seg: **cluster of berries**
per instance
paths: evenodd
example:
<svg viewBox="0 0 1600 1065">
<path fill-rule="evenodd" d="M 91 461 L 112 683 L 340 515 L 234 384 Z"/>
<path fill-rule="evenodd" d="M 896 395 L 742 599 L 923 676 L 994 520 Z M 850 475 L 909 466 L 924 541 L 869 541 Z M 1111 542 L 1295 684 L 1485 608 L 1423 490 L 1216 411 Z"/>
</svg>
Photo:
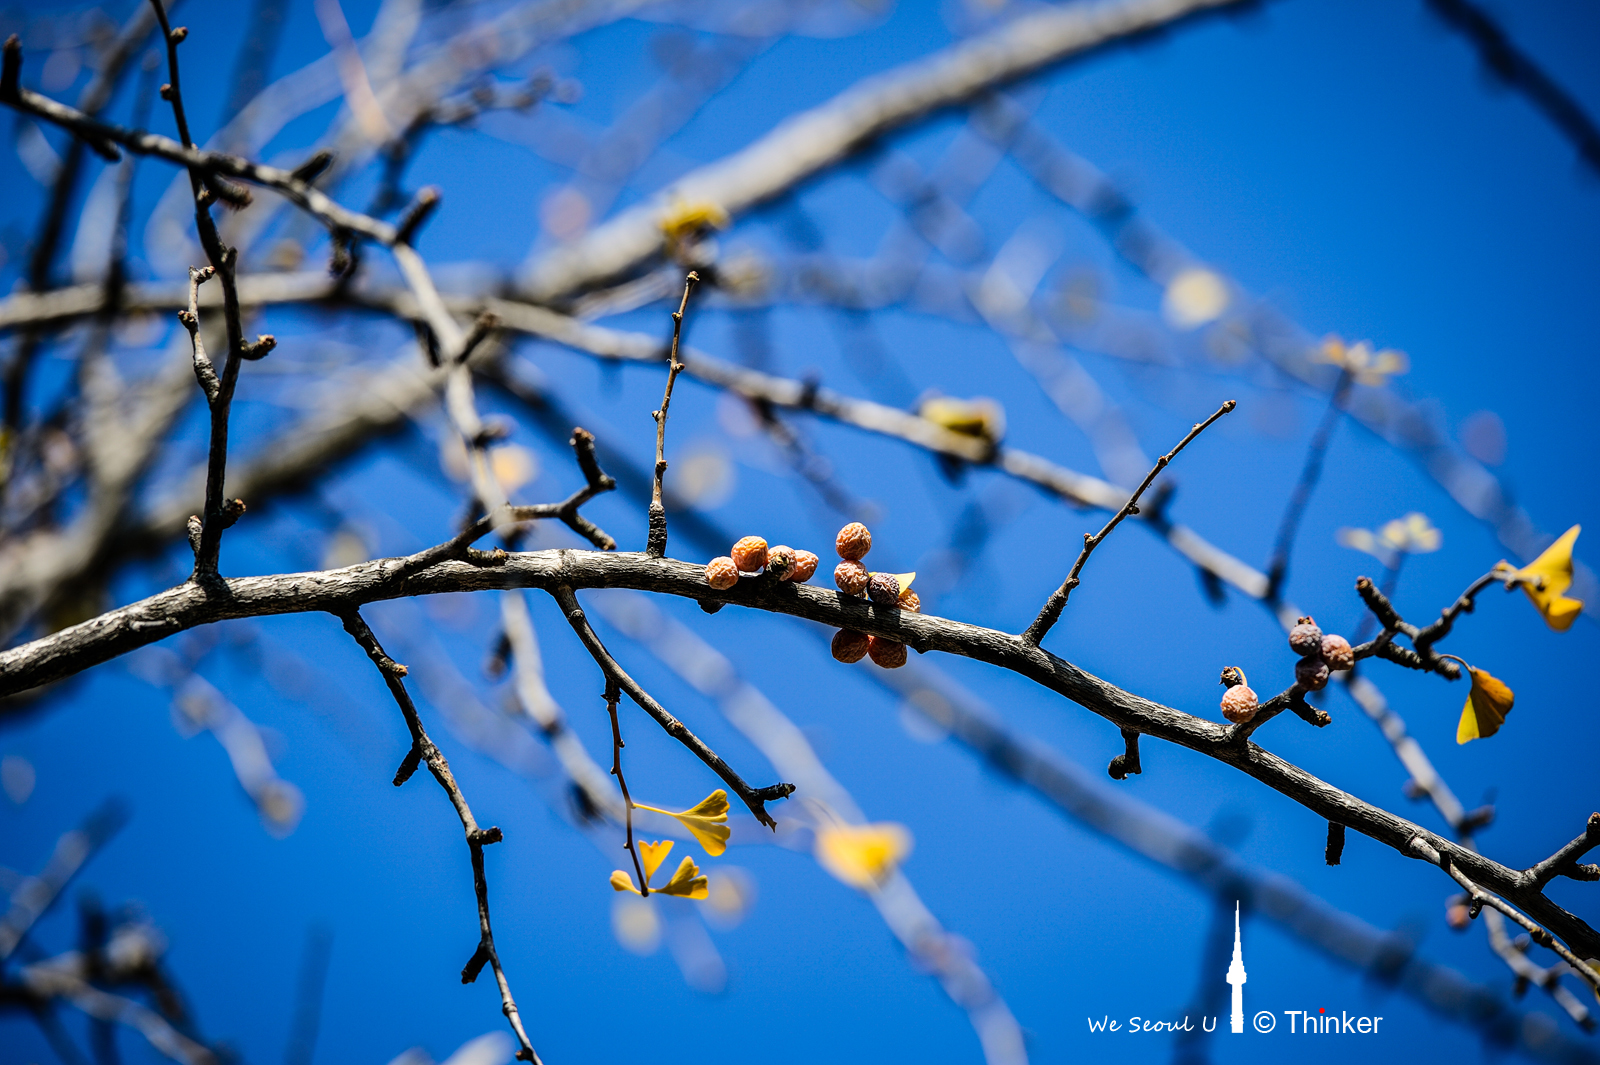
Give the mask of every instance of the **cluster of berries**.
<svg viewBox="0 0 1600 1065">
<path fill-rule="evenodd" d="M 1295 667 L 1296 685 L 1310 691 L 1321 690 L 1327 684 L 1331 671 L 1346 671 L 1355 665 L 1354 650 L 1346 638 L 1335 634 L 1324 634 L 1310 616 L 1299 618 L 1297 624 L 1289 632 L 1288 639 L 1291 649 L 1301 656 Z M 1229 667 L 1222 672 L 1221 683 L 1227 687 L 1221 701 L 1223 717 L 1234 723 L 1246 723 L 1255 716 L 1259 703 L 1256 693 L 1248 687 L 1244 673 L 1237 667 Z"/>
<path fill-rule="evenodd" d="M 720 556 L 707 563 L 705 573 L 708 584 L 714 589 L 725 590 L 734 587 L 742 576 L 752 577 L 765 572 L 776 580 L 804 583 L 814 575 L 820 561 L 815 553 L 782 545 L 769 547 L 766 540 L 757 536 L 745 536 L 735 543 L 729 556 Z"/>
<path fill-rule="evenodd" d="M 843 527 L 836 536 L 836 550 L 842 560 L 835 568 L 835 583 L 842 592 L 854 596 L 865 594 L 876 605 L 920 612 L 920 598 L 910 587 L 914 574 L 901 575 L 869 571 L 861 560 L 871 550 L 871 532 L 861 522 L 853 522 Z M 832 655 L 839 661 L 852 664 L 869 655 L 873 662 L 884 668 L 897 668 L 906 664 L 908 651 L 903 643 L 844 629 L 837 633 L 832 642 Z"/>
</svg>

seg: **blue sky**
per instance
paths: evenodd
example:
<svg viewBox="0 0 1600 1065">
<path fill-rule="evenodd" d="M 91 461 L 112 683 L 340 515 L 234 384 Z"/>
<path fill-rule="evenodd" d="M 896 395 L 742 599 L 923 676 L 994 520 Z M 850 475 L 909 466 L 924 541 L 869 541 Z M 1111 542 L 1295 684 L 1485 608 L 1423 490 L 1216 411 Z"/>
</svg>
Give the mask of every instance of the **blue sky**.
<svg viewBox="0 0 1600 1065">
<path fill-rule="evenodd" d="M 1498 472 L 1547 533 L 1577 523 L 1596 529 L 1593 294 L 1600 282 L 1600 183 L 1528 102 L 1489 83 L 1461 39 L 1417 4 L 1272 3 L 1237 17 L 1211 18 L 1030 81 L 1038 122 L 1133 191 L 1142 211 L 1206 260 L 1312 333 L 1405 350 L 1412 371 L 1397 384 L 1453 432 L 1473 413 L 1493 411 L 1510 442 Z M 66 688 L 37 713 L 0 731 L 0 752 L 28 758 L 39 784 L 25 804 L 0 803 L 0 864 L 25 871 L 107 794 L 126 796 L 134 812 L 81 880 L 109 902 L 137 898 L 163 930 L 204 1030 L 259 1062 L 283 1054 L 307 927 L 334 934 L 316 1061 L 381 1062 L 421 1045 L 436 1058 L 501 1025 L 489 980 L 457 980 L 477 937 L 466 848 L 438 788 L 423 779 L 390 787 L 404 730 L 377 676 L 326 616 L 284 617 L 219 629 L 200 673 L 273 736 L 275 770 L 305 793 L 299 828 L 283 840 L 264 831 L 219 745 L 171 724 L 170 696 L 112 662 Z M 448 723 L 459 708 L 422 695 L 423 710 L 481 819 L 507 841 L 489 851 L 497 942 L 536 1046 L 549 1062 L 648 1057 L 651 1061 L 976 1060 L 967 1017 L 912 965 L 864 898 L 832 879 L 802 849 L 734 845 L 716 865 L 745 869 L 759 888 L 750 916 L 710 935 L 729 972 L 720 994 L 692 990 L 665 948 L 646 958 L 625 951 L 613 934 L 608 873 L 624 860 L 572 829 L 550 788 L 474 750 Z M 729 609 L 708 618 L 690 603 L 660 605 L 716 647 L 799 727 L 870 818 L 911 829 L 917 848 L 904 869 L 933 913 L 968 941 L 1027 1033 L 1035 1062 L 1117 1052 L 1132 1060 L 1168 1060 L 1170 1036 L 1090 1034 L 1086 1019 L 1179 1018 L 1195 992 L 1211 899 L 1174 875 L 1110 845 L 952 743 L 913 736 L 870 666 L 840 667 L 803 624 Z M 1380 928 L 1405 930 L 1431 959 L 1505 992 L 1511 984 L 1479 929 L 1454 935 L 1443 923 L 1451 883 L 1425 866 L 1352 834 L 1337 868 L 1323 865 L 1323 822 L 1232 769 L 1163 743 L 1144 744 L 1145 773 L 1115 786 L 1102 775 L 1121 738 L 1108 723 L 1020 679 L 965 661 L 936 662 L 1012 726 L 1052 746 L 1114 788 L 1225 836 L 1244 858 Z M 1550 632 L 1521 596 L 1486 595 L 1446 648 L 1506 679 L 1518 704 L 1504 731 L 1459 748 L 1453 734 L 1465 687 L 1387 667 L 1370 671 L 1468 807 L 1493 801 L 1496 823 L 1479 837 L 1486 852 L 1514 867 L 1545 856 L 1576 834 L 1599 798 L 1587 673 L 1600 648 L 1593 622 Z M 923 567 L 975 499 L 991 517 L 981 553 L 933 607 L 938 614 L 1016 631 L 1031 617 L 1100 520 L 982 470 L 948 484 L 925 454 L 821 422 L 800 423 L 849 491 L 875 507 L 873 562 L 895 572 Z M 1213 717 L 1222 666 L 1243 666 L 1259 691 L 1287 685 L 1293 655 L 1260 605 L 1232 596 L 1220 609 L 1162 541 L 1135 527 L 1119 530 L 1095 555 L 1048 647 L 1091 672 L 1145 696 Z M 1259 566 L 1325 400 L 1261 372 L 1144 368 L 1092 350 L 1077 353 L 1151 455 L 1164 451 L 1224 397 L 1242 404 L 1173 466 L 1174 517 Z M 1443 550 L 1410 560 L 1397 601 L 1408 616 L 1428 617 L 1506 552 L 1407 457 L 1348 420 L 1337 433 L 1295 552 L 1289 594 L 1331 631 L 1351 632 L 1362 614 L 1351 583 L 1375 561 L 1336 545 L 1337 528 L 1424 511 L 1443 532 Z M 1090 442 L 1059 414 L 994 333 L 895 308 L 874 316 L 874 332 L 908 385 L 865 374 L 843 351 L 837 315 L 815 305 L 774 308 L 764 328 L 769 369 L 879 400 L 908 403 L 925 389 L 998 398 L 1008 413 L 1008 443 L 1099 474 Z M 440 472 L 435 419 L 340 467 L 317 496 L 265 508 L 230 532 L 223 569 L 230 575 L 317 567 L 342 516 L 379 554 L 416 550 L 450 532 L 461 489 Z M 666 141 L 619 206 L 875 72 L 955 38 L 934 5 L 903 4 L 845 38 L 783 38 Z M 430 138 L 408 174 L 446 197 L 420 250 L 438 264 L 479 258 L 513 271 L 538 236 L 538 205 L 567 176 L 518 142 L 514 119 Z M 1359 1052 L 1384 1060 L 1477 1053 L 1478 1038 L 1251 919 L 1246 921 L 1247 1009 L 1345 1011 L 1387 1018 Z M 707 516 L 733 536 L 753 533 L 832 555 L 827 546 L 842 519 L 758 442 L 730 435 L 736 422 L 712 390 L 685 379 L 674 402 L 668 453 L 731 456 L 734 488 Z M 1330 728 L 1313 731 L 1290 717 L 1257 738 L 1319 777 L 1438 831 L 1438 815 L 1402 796 L 1403 771 L 1373 725 L 1342 694 L 1329 693 Z M 970 205 L 992 252 L 1019 229 L 1058 231 L 1062 260 L 1050 284 L 1078 265 L 1096 269 L 1110 301 L 1153 310 L 1161 293 L 1006 163 Z M 781 256 L 802 212 L 833 254 L 867 256 L 894 214 L 854 163 L 738 223 L 723 242 Z M 638 463 L 648 462 L 661 375 L 652 367 L 605 370 L 586 357 L 528 343 L 519 351 L 597 435 Z M 626 20 L 534 57 L 579 81 L 578 120 L 607 125 L 658 77 L 649 52 L 659 23 Z M 399 659 L 438 649 L 490 707 L 502 698 L 481 668 L 497 617 L 492 599 L 408 600 L 368 612 Z M 1500 5 L 1512 36 L 1593 112 L 1600 110 L 1599 12 L 1583 4 Z M 609 745 L 598 675 L 546 597 L 529 596 L 553 693 L 593 754 Z M 711 702 L 625 636 L 596 622 L 631 672 L 754 782 L 776 778 Z M 630 785 L 642 801 L 689 805 L 716 784 L 640 714 L 624 715 Z M 401 351 L 406 332 L 274 310 L 257 330 L 277 332 L 275 359 Z M 219 84 L 239 42 L 236 7 L 196 5 L 177 19 L 191 28 L 184 83 Z M 551 441 L 495 394 L 542 473 L 524 498 L 560 498 L 578 482 L 561 441 Z M 0 165 L 10 286 L 41 190 L 9 153 Z M 693 343 L 718 357 L 740 359 L 740 314 L 712 301 L 691 323 Z M 326 50 L 308 4 L 295 3 L 275 72 L 285 73 Z M 252 367 L 241 386 L 240 448 L 283 423 Z M 924 166 L 954 142 L 960 121 L 934 118 L 890 139 Z M 1216 1061 L 1280 1061 L 1289 1035 L 1212 1037 Z M 600 499 L 593 518 L 636 550 L 645 536 L 637 498 Z M 125 602 L 182 576 L 179 554 L 125 571 L 112 595 Z M 0 1017 L 0 1060 L 51 1060 L 33 1026 Z M 335 104 L 292 126 L 268 150 L 304 150 Z M 172 174 L 141 167 L 135 216 L 145 215 Z M 51 951 L 72 942 L 70 906 L 34 934 Z M 1555 884 L 1552 895 L 1580 914 L 1592 911 L 1593 885 Z M 196 127 L 209 134 L 222 96 L 190 88 Z M 700 562 L 726 548 L 675 534 L 670 552 Z M 664 333 L 662 304 L 609 324 Z M 1307 1061 L 1347 1060 L 1344 1044 L 1295 1043 Z M 1521 1003 L 1586 1039 L 1545 997 Z M 135 277 L 165 277 L 135 238 Z M 362 206 L 372 188 L 358 177 L 340 198 Z M 346 8 L 358 35 L 372 5 Z"/>
</svg>

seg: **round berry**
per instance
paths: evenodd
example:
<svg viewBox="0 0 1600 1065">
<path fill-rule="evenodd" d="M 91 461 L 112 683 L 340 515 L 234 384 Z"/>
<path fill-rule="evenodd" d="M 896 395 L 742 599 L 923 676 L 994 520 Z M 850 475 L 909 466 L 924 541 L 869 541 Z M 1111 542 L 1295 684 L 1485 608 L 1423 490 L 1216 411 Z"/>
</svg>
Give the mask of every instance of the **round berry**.
<svg viewBox="0 0 1600 1065">
<path fill-rule="evenodd" d="M 849 664 L 857 662 L 868 653 L 871 638 L 861 633 L 845 629 L 836 633 L 832 640 L 831 647 L 833 657 L 838 661 Z"/>
<path fill-rule="evenodd" d="M 916 613 L 920 612 L 920 599 L 916 592 L 908 588 L 901 593 L 898 604 L 901 609 L 910 612 Z"/>
<path fill-rule="evenodd" d="M 899 668 L 907 663 L 907 649 L 904 643 L 874 636 L 869 638 L 867 652 L 874 663 L 884 668 Z"/>
<path fill-rule="evenodd" d="M 860 595 L 866 590 L 871 576 L 865 566 L 858 561 L 846 560 L 837 565 L 834 576 L 839 589 L 850 595 Z"/>
<path fill-rule="evenodd" d="M 1238 684 L 1227 689 L 1221 698 L 1221 708 L 1223 716 L 1228 720 L 1237 724 L 1247 723 L 1255 716 L 1259 703 L 1256 693 L 1246 685 Z"/>
<path fill-rule="evenodd" d="M 1331 634 L 1324 636 L 1321 642 L 1321 657 L 1330 670 L 1341 671 L 1353 668 L 1355 660 L 1353 649 L 1347 639 L 1339 635 Z"/>
<path fill-rule="evenodd" d="M 767 563 L 768 553 L 768 544 L 763 538 L 756 536 L 747 536 L 740 539 L 733 547 L 731 551 L 732 560 L 741 572 L 750 573 L 760 572 Z"/>
<path fill-rule="evenodd" d="M 1312 618 L 1308 616 L 1299 618 L 1297 624 L 1290 630 L 1288 638 L 1291 649 L 1303 657 L 1316 656 L 1320 654 L 1323 634 Z"/>
<path fill-rule="evenodd" d="M 869 552 L 871 547 L 871 533 L 863 523 L 853 522 L 843 527 L 838 533 L 836 539 L 836 549 L 841 558 L 849 560 L 859 560 Z"/>
<path fill-rule="evenodd" d="M 1327 683 L 1329 676 L 1328 666 L 1319 658 L 1303 658 L 1296 664 L 1295 671 L 1296 680 L 1299 685 L 1311 691 L 1321 690 Z"/>
<path fill-rule="evenodd" d="M 868 586 L 868 596 L 875 603 L 885 606 L 893 606 L 898 604 L 901 590 L 897 577 L 892 574 L 879 572 L 871 574 Z"/>
<path fill-rule="evenodd" d="M 778 545 L 771 548 L 767 553 L 766 563 L 768 573 L 778 580 L 787 580 L 792 576 L 796 563 L 795 551 L 786 545 Z"/>
<path fill-rule="evenodd" d="M 1470 910 L 1466 904 L 1456 901 L 1447 906 L 1446 917 L 1447 925 L 1454 931 L 1462 931 L 1470 927 L 1472 918 Z"/>
<path fill-rule="evenodd" d="M 737 584 L 739 577 L 739 572 L 731 557 L 721 556 L 710 561 L 706 566 L 705 573 L 708 584 L 713 588 L 719 590 L 725 590 L 731 588 Z"/>
<path fill-rule="evenodd" d="M 820 561 L 817 554 L 798 548 L 795 552 L 795 566 L 788 579 L 795 583 L 804 583 L 810 580 L 815 573 Z"/>
</svg>

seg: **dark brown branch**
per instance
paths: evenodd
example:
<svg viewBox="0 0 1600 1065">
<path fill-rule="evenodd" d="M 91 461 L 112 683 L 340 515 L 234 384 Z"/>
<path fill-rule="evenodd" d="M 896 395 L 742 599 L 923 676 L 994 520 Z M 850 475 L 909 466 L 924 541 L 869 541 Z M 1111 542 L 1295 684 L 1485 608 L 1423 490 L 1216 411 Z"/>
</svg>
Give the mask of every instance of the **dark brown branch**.
<svg viewBox="0 0 1600 1065">
<path fill-rule="evenodd" d="M 344 627 L 374 662 L 402 713 L 412 738 L 412 746 L 394 779 L 395 786 L 403 785 L 420 765 L 424 763 L 449 798 L 460 819 L 471 856 L 480 927 L 480 941 L 462 973 L 462 983 L 472 983 L 486 963 L 491 967 L 500 990 L 502 1008 L 519 1043 L 518 1059 L 538 1064 L 540 1060 L 529 1041 L 495 948 L 488 903 L 488 892 L 483 857 L 483 846 L 501 841 L 504 836 L 498 827 L 480 828 L 443 754 L 429 737 L 403 681 L 408 669 L 390 658 L 356 609 L 337 612 Z"/>
<path fill-rule="evenodd" d="M 653 488 L 648 514 L 649 522 L 646 553 L 652 557 L 664 557 L 668 537 L 666 515 L 662 491 L 663 477 L 668 465 L 664 457 L 665 430 L 672 393 L 677 376 L 686 367 L 678 360 L 683 321 L 689 297 L 699 278 L 697 272 L 691 271 L 686 275 L 679 309 L 672 315 L 673 333 L 668 360 L 668 373 L 661 408 L 653 413 L 657 431 Z"/>
<path fill-rule="evenodd" d="M 680 721 L 667 711 L 626 673 L 606 649 L 593 630 L 579 604 L 571 586 L 564 583 L 547 588 L 561 607 L 568 621 L 606 677 L 608 684 L 616 685 L 653 718 L 669 735 L 678 740 L 719 776 L 745 803 L 759 822 L 775 830 L 776 824 L 765 808 L 765 802 L 784 799 L 794 791 L 794 784 L 781 783 L 758 789 L 752 787 L 735 771 Z"/>
<path fill-rule="evenodd" d="M 1548 858 L 1529 868 L 1524 874 L 1535 887 L 1542 887 L 1557 875 L 1564 875 L 1581 880 L 1591 880 L 1600 879 L 1600 871 L 1594 866 L 1577 866 L 1577 860 L 1600 844 L 1600 811 L 1590 815 L 1584 832 Z M 1593 870 L 1596 875 L 1588 875 Z"/>
<path fill-rule="evenodd" d="M 613 766 L 610 773 L 616 777 L 623 798 L 626 836 L 625 848 L 630 854 L 639 880 L 638 885 L 642 897 L 648 897 L 650 891 L 647 877 L 643 869 L 635 843 L 632 816 L 634 805 L 622 770 L 621 755 L 624 744 L 621 733 L 618 710 L 621 693 L 619 686 L 608 677 L 604 695 L 613 735 Z"/>
<path fill-rule="evenodd" d="M 1325 864 L 1332 866 L 1340 865 L 1346 837 L 1345 826 L 1337 822 L 1330 821 L 1328 825 L 1327 840 L 1325 848 Z"/>
<path fill-rule="evenodd" d="M 1227 400 L 1207 419 L 1193 426 L 1188 434 L 1170 451 L 1161 457 L 1126 502 L 1096 534 L 1085 534 L 1083 547 L 1065 581 L 1051 596 L 1022 637 L 1025 642 L 1037 646 L 1059 617 L 1072 591 L 1080 582 L 1080 574 L 1091 553 L 1126 517 L 1138 513 L 1138 501 L 1143 493 L 1173 458 L 1210 425 L 1235 408 L 1237 401 Z"/>
<path fill-rule="evenodd" d="M 1418 630 L 1413 637 L 1412 642 L 1418 653 L 1426 659 L 1432 658 L 1431 647 L 1450 633 L 1459 614 L 1473 612 L 1476 595 L 1492 583 L 1507 582 L 1508 588 L 1518 583 L 1514 577 L 1508 582 L 1505 572 L 1492 570 L 1476 580 L 1450 605 L 1443 610 L 1437 620 Z"/>
</svg>

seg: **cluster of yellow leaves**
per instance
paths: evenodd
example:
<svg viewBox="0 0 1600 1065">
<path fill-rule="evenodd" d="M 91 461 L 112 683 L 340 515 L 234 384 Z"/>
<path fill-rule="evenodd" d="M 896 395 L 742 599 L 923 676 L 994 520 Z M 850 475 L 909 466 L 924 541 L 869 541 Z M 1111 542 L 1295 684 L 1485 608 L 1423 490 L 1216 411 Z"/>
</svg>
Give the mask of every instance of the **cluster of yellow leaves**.
<svg viewBox="0 0 1600 1065">
<path fill-rule="evenodd" d="M 967 400 L 943 396 L 929 396 L 919 403 L 917 411 L 919 416 L 952 432 L 980 439 L 997 445 L 1004 435 L 1006 423 L 1004 408 L 996 401 L 983 396 Z"/>
<path fill-rule="evenodd" d="M 665 885 L 651 890 L 655 893 L 698 900 L 707 898 L 709 891 L 708 878 L 702 875 L 692 857 L 685 856 L 674 874 Z M 674 840 L 654 842 L 636 841 L 647 887 L 651 878 L 673 848 Z M 643 894 L 633 883 L 631 876 L 623 870 L 614 870 L 609 880 L 614 890 Z"/>
<path fill-rule="evenodd" d="M 1352 375 L 1357 382 L 1364 385 L 1381 386 L 1392 376 L 1407 373 L 1410 361 L 1404 352 L 1394 349 L 1386 349 L 1375 352 L 1370 343 L 1363 341 L 1347 346 L 1341 338 L 1330 335 L 1324 341 L 1318 354 L 1318 360 L 1336 365 Z"/>
<path fill-rule="evenodd" d="M 1571 587 L 1573 573 L 1572 550 L 1582 527 L 1574 525 L 1531 563 L 1518 570 L 1502 560 L 1493 571 L 1509 586 L 1515 584 L 1521 587 L 1553 630 L 1567 631 L 1583 608 L 1583 602 L 1563 594 Z M 1471 689 L 1458 725 L 1457 742 L 1462 745 L 1474 739 L 1493 736 L 1504 722 L 1514 703 L 1514 694 L 1508 686 L 1485 670 L 1469 666 Z"/>
<path fill-rule="evenodd" d="M 1442 534 L 1421 512 L 1411 512 L 1400 518 L 1389 521 L 1376 531 L 1360 528 L 1340 528 L 1335 535 L 1336 541 L 1342 546 L 1370 554 L 1392 567 L 1395 553 L 1412 554 L 1429 553 L 1438 550 L 1442 543 Z"/>
<path fill-rule="evenodd" d="M 847 885 L 863 890 L 874 888 L 888 878 L 909 854 L 913 844 L 910 832 L 902 825 L 894 823 L 880 823 L 864 825 L 838 823 L 818 827 L 815 836 L 814 852 L 819 864 L 832 875 Z"/>
<path fill-rule="evenodd" d="M 715 857 L 724 854 L 731 831 L 727 824 L 730 806 L 725 790 L 718 789 L 690 809 L 676 812 L 637 803 L 634 808 L 660 813 L 678 820 L 700 843 L 709 855 Z M 649 889 L 655 893 L 700 900 L 708 897 L 708 882 L 691 857 L 686 856 L 665 886 Z M 645 842 L 636 842 L 646 886 L 674 846 L 674 841 Z M 614 890 L 643 894 L 625 870 L 614 870 L 609 880 Z"/>
</svg>

